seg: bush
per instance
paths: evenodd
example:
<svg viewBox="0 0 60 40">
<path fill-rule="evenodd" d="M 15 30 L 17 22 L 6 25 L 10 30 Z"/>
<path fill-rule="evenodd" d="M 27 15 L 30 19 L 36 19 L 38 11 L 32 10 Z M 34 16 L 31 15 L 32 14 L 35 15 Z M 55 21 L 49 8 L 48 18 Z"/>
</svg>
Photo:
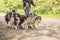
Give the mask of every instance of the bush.
<svg viewBox="0 0 60 40">
<path fill-rule="evenodd" d="M 36 5 L 36 7 L 33 7 L 32 5 L 31 12 L 38 14 L 60 14 L 60 0 L 33 0 Z M 5 12 L 10 9 L 15 9 L 19 11 L 20 13 L 24 13 L 22 0 L 0 0 L 0 12 Z"/>
</svg>

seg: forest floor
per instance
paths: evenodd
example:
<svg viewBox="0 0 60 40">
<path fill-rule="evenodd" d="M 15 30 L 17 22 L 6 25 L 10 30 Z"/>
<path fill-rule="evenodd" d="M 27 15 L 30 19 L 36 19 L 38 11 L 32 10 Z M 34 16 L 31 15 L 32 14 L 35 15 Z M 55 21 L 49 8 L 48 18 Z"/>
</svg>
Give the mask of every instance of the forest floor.
<svg viewBox="0 0 60 40">
<path fill-rule="evenodd" d="M 19 29 L 16 31 L 15 29 L 9 28 L 8 28 L 4 18 L 5 15 L 4 14 L 0 14 L 0 40 L 60 40 L 60 20 L 59 19 L 49 18 L 43 18 L 43 16 L 40 24 L 39 30 L 29 29 L 27 30 Z"/>
</svg>

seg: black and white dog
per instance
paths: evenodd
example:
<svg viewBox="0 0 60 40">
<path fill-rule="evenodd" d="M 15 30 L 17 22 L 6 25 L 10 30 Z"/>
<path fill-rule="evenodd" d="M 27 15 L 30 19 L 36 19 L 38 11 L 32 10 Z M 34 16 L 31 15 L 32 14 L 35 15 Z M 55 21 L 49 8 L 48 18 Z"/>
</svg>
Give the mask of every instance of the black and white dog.
<svg viewBox="0 0 60 40">
<path fill-rule="evenodd" d="M 26 15 L 20 15 L 20 21 L 19 25 L 22 29 L 24 27 L 22 26 L 26 26 L 22 23 L 24 23 L 27 17 Z"/>
<path fill-rule="evenodd" d="M 8 14 L 6 14 L 6 16 L 5 16 L 5 20 L 7 23 L 9 27 L 15 28 L 17 30 L 17 27 L 16 26 L 18 25 L 18 22 L 20 22 L 20 19 L 19 19 L 19 14 L 17 14 L 15 10 L 12 10 L 11 12 L 8 13 Z M 19 20 L 19 21 L 16 21 Z M 16 20 L 16 19 L 18 19 Z M 17 24 L 16 23 L 17 22 Z"/>
<path fill-rule="evenodd" d="M 12 10 L 13 11 L 6 14 L 6 16 L 5 16 L 5 20 L 9 26 L 11 26 L 11 23 L 12 21 L 14 21 L 14 16 L 16 12 L 15 12 L 15 10 Z M 11 22 L 10 22 L 11 21 Z"/>
<path fill-rule="evenodd" d="M 26 17 L 25 15 L 20 15 L 18 12 L 17 14 L 15 10 L 12 10 L 12 11 L 7 14 L 6 13 L 5 20 L 9 27 L 15 28 L 16 30 L 20 28 L 18 27 L 22 25 L 21 24 L 25 21 Z"/>
<path fill-rule="evenodd" d="M 19 29 L 19 26 L 21 22 L 20 14 L 16 13 L 15 16 L 14 20 L 14 24 L 15 26 L 14 27 L 16 30 Z"/>
</svg>

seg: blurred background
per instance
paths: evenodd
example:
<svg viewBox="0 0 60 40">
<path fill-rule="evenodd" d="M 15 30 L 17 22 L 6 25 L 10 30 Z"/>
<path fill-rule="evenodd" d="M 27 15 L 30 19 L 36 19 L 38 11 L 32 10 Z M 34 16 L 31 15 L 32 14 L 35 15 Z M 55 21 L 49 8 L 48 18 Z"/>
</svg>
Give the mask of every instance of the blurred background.
<svg viewBox="0 0 60 40">
<path fill-rule="evenodd" d="M 39 30 L 29 29 L 30 30 L 26 30 L 18 29 L 16 32 L 16 30 L 11 28 L 7 28 L 7 25 L 5 21 L 5 14 L 8 14 L 6 13 L 13 9 L 17 10 L 15 11 L 21 14 L 24 14 L 23 3 L 22 1 L 24 0 L 0 0 L 0 14 L 4 14 L 4 16 L 2 15 L 0 15 L 0 40 L 60 40 L 60 0 L 33 0 L 35 5 L 37 6 L 35 7 L 31 6 L 31 10 L 29 10 L 37 15 L 42 16 L 42 19 L 40 25 Z M 51 19 L 50 20 L 50 18 L 51 18 Z M 55 18 L 57 19 L 54 19 Z"/>
<path fill-rule="evenodd" d="M 33 7 L 32 5 L 31 10 L 31 12 L 36 13 L 34 14 L 41 15 L 42 17 L 46 17 L 50 18 L 48 17 L 53 18 L 60 18 L 60 0 L 33 0 L 36 6 L 37 7 Z M 0 0 L 0 14 L 3 13 L 4 14 L 8 11 L 12 9 L 16 9 L 17 12 L 21 14 L 24 14 L 23 4 L 22 0 Z"/>
</svg>

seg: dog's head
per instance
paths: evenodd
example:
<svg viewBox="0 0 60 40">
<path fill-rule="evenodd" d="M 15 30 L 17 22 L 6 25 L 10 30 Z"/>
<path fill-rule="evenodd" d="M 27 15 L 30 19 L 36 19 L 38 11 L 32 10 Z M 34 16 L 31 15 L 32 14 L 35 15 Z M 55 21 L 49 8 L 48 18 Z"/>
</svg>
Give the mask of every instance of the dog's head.
<svg viewBox="0 0 60 40">
<path fill-rule="evenodd" d="M 41 21 L 41 16 L 36 16 L 35 19 L 36 22 L 40 23 Z"/>
<path fill-rule="evenodd" d="M 36 16 L 37 15 L 33 13 L 29 13 L 29 16 L 32 17 Z"/>
</svg>

